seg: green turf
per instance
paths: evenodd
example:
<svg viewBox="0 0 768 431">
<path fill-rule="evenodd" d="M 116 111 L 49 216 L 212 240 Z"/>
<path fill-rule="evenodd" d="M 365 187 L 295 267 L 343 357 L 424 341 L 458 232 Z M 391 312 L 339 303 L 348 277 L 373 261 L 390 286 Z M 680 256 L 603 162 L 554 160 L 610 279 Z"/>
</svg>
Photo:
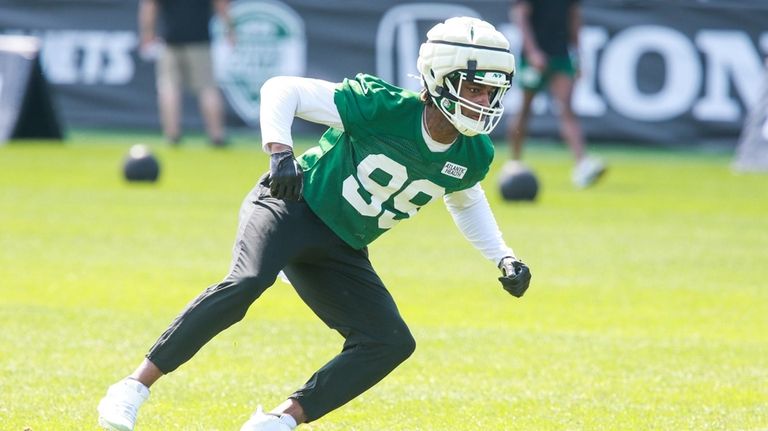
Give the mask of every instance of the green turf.
<svg viewBox="0 0 768 431">
<path fill-rule="evenodd" d="M 496 280 L 497 270 L 462 238 L 442 204 L 433 204 L 371 246 L 372 259 L 400 306 L 419 344 L 413 357 L 372 390 L 305 429 L 320 431 L 441 430 L 768 430 L 768 175 L 734 175 L 729 169 L 730 155 L 601 146 L 595 148 L 611 165 L 605 182 L 587 191 L 574 190 L 569 183 L 570 157 L 561 147 L 532 143 L 525 154 L 543 185 L 536 204 L 504 204 L 498 199 L 493 181 L 506 152 L 503 147 L 484 186 L 506 238 L 535 274 L 530 292 L 520 301 L 505 294 Z M 16 143 L 0 148 L 0 430 L 96 430 L 95 406 L 109 384 L 130 372 L 175 314 L 203 288 L 226 273 L 240 200 L 268 164 L 256 138 L 241 135 L 230 150 L 214 150 L 195 138 L 179 149 L 164 148 L 160 140 L 149 135 L 75 132 L 65 145 Z M 246 319 L 211 342 L 190 362 L 158 383 L 140 415 L 137 430 L 236 430 L 258 403 L 272 408 L 340 349 L 342 339 L 319 322 L 286 284 L 278 283 L 252 307 Z M 143 141 L 153 146 L 164 166 L 160 182 L 154 186 L 125 184 L 120 175 L 121 158 L 130 144 Z"/>
</svg>

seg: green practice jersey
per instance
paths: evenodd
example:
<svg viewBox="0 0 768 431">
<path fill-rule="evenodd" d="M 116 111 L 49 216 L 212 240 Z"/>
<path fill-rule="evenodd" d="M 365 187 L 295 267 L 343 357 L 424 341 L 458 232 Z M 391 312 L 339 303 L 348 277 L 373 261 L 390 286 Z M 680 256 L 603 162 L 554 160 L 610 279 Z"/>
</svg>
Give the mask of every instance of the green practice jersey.
<svg viewBox="0 0 768 431">
<path fill-rule="evenodd" d="M 422 118 L 424 107 L 417 93 L 396 87 L 372 76 L 360 74 L 353 79 L 346 79 L 335 92 L 334 99 L 345 131 L 330 128 L 320 139 L 319 144 L 297 158 L 304 170 L 304 199 L 312 209 L 337 235 L 354 248 L 362 248 L 400 221 L 416 214 L 420 207 L 449 193 L 469 188 L 484 178 L 493 159 L 493 144 L 485 134 L 472 137 L 460 135 L 455 143 L 445 152 L 431 152 L 422 137 Z"/>
</svg>

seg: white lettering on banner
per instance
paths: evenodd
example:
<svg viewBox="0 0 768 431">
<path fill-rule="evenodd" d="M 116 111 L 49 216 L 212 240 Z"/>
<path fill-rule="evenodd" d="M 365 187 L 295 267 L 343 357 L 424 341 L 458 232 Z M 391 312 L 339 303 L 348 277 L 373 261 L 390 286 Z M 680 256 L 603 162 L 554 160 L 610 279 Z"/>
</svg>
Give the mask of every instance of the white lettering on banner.
<svg viewBox="0 0 768 431">
<path fill-rule="evenodd" d="M 595 78 L 598 52 L 608 41 L 608 33 L 605 29 L 594 27 L 584 27 L 579 36 L 580 44 L 579 60 L 580 76 L 574 89 L 573 102 L 574 110 L 581 115 L 594 117 L 598 117 L 604 115 L 607 109 L 605 101 L 599 95 L 595 86 L 596 82 Z"/>
<path fill-rule="evenodd" d="M 41 36 L 43 40 L 43 49 L 41 55 L 47 78 L 54 84 L 88 84 L 123 85 L 129 83 L 133 78 L 135 71 L 135 63 L 131 54 L 136 49 L 138 42 L 135 33 L 126 31 L 82 31 L 58 30 L 45 32 Z"/>
<path fill-rule="evenodd" d="M 695 37 L 696 45 L 705 53 L 706 69 L 709 75 L 706 84 L 705 97 L 693 107 L 695 117 L 705 120 L 738 121 L 742 111 L 736 101 L 729 97 L 729 75 L 733 80 L 733 84 L 739 95 L 747 105 L 752 106 L 757 100 L 760 94 L 755 89 L 754 83 L 760 80 L 762 65 L 758 56 L 754 51 L 752 43 L 748 36 L 742 32 L 733 30 L 723 31 L 708 30 L 699 32 Z"/>
<path fill-rule="evenodd" d="M 690 36 L 675 28 L 658 25 L 640 25 L 628 27 L 612 35 L 605 26 L 583 26 L 580 37 L 580 77 L 574 89 L 574 110 L 583 117 L 601 117 L 610 109 L 631 120 L 650 122 L 667 121 L 686 114 L 700 121 L 738 122 L 743 118 L 744 108 L 754 104 L 758 93 L 752 90 L 762 74 L 761 54 L 768 53 L 768 32 L 760 35 L 756 45 L 746 31 L 736 30 L 702 29 Z M 376 46 L 377 75 L 402 87 L 419 90 L 422 83 L 408 75 L 416 73 L 415 64 L 421 39 L 417 30 L 419 21 L 437 22 L 451 16 L 462 15 L 481 17 L 473 10 L 460 5 L 444 3 L 415 3 L 391 7 L 382 18 L 377 31 Z M 641 87 L 640 82 L 653 82 L 641 75 L 641 60 L 650 53 L 660 57 L 663 71 L 658 87 L 649 92 Z M 519 30 L 507 21 L 495 26 L 509 38 L 512 52 L 519 53 L 521 42 Z M 520 90 L 514 85 L 504 100 L 508 115 L 517 112 L 520 106 Z M 544 92 L 534 99 L 533 111 L 537 113 L 556 109 Z"/>
<path fill-rule="evenodd" d="M 680 33 L 668 28 L 656 26 L 636 26 L 621 32 L 614 37 L 606 49 L 600 67 L 599 82 L 610 105 L 618 112 L 627 117 L 643 121 L 659 121 L 672 118 L 686 112 L 693 103 L 701 85 L 701 72 L 697 55 L 691 43 Z M 654 93 L 644 93 L 638 88 L 636 75 L 640 58 L 650 52 L 658 53 L 662 57 L 665 67 L 665 78 L 662 88 Z"/>
<path fill-rule="evenodd" d="M 760 54 L 745 31 L 735 30 L 724 31 L 708 29 L 700 30 L 694 37 L 696 45 L 684 34 L 674 29 L 658 26 L 635 26 L 618 33 L 611 38 L 601 38 L 598 34 L 607 35 L 607 31 L 599 27 L 585 27 L 582 31 L 582 79 L 577 83 L 574 94 L 574 107 L 577 113 L 586 116 L 600 116 L 603 112 L 584 108 L 598 106 L 594 102 L 603 100 L 592 85 L 590 69 L 600 68 L 597 75 L 604 100 L 615 110 L 629 119 L 643 121 L 660 121 L 669 120 L 689 111 L 697 121 L 740 121 L 744 113 L 738 101 L 747 106 L 754 104 L 757 93 L 753 91 L 755 81 L 759 82 L 761 77 Z M 665 74 L 662 88 L 653 94 L 642 93 L 638 87 L 637 65 L 640 57 L 649 53 L 659 54 L 664 62 Z M 768 32 L 759 37 L 760 50 L 768 53 Z M 593 54 L 604 49 L 602 57 Z M 731 92 L 731 82 L 737 93 Z"/>
</svg>

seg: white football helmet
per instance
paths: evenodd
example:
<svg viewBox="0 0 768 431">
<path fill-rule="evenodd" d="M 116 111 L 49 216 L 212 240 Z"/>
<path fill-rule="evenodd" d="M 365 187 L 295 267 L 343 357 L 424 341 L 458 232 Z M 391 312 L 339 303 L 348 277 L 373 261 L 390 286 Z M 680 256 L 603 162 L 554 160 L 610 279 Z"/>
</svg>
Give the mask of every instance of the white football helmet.
<svg viewBox="0 0 768 431">
<path fill-rule="evenodd" d="M 460 133 L 467 136 L 490 133 L 500 121 L 504 108 L 501 101 L 511 84 L 511 80 L 515 72 L 515 56 L 509 52 L 509 43 L 503 34 L 495 29 L 493 25 L 480 19 L 468 17 L 455 17 L 435 26 L 427 32 L 427 41 L 421 45 L 417 62 L 417 67 L 427 91 L 435 104 Z M 489 106 L 482 106 L 460 96 L 463 82 L 471 82 L 496 87 Z M 466 115 L 471 112 L 475 113 L 476 119 Z"/>
</svg>

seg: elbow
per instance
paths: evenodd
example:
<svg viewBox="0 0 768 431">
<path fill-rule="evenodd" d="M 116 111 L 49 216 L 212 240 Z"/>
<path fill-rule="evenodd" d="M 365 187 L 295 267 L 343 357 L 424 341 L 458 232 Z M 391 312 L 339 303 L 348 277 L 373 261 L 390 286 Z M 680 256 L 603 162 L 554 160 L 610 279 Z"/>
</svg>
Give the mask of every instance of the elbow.
<svg viewBox="0 0 768 431">
<path fill-rule="evenodd" d="M 282 95 L 291 95 L 297 93 L 296 89 L 299 82 L 297 77 L 293 76 L 275 76 L 266 80 L 262 85 L 260 91 L 263 101 L 264 99 L 263 95 L 272 96 L 274 97 Z"/>
<path fill-rule="evenodd" d="M 276 106 L 287 105 L 293 104 L 294 106 L 298 104 L 297 93 L 294 84 L 294 77 L 284 76 L 278 76 L 267 79 L 262 85 L 260 91 L 260 108 L 262 115 L 269 111 L 274 110 Z"/>
<path fill-rule="evenodd" d="M 260 91 L 260 98 L 261 106 L 267 105 L 272 106 L 279 104 L 292 103 L 298 106 L 298 99 L 299 93 L 297 87 L 298 82 L 296 77 L 288 76 L 277 76 L 267 79 L 262 85 Z"/>
<path fill-rule="evenodd" d="M 455 200 L 450 202 L 446 201 L 446 206 L 450 213 L 455 216 L 471 210 L 479 203 L 475 201 L 463 200 Z"/>
<path fill-rule="evenodd" d="M 445 205 L 449 212 L 454 213 L 461 210 L 466 207 L 466 200 L 449 195 L 445 195 L 443 198 Z"/>
<path fill-rule="evenodd" d="M 262 84 L 260 91 L 262 94 L 270 92 L 280 88 L 284 88 L 286 84 L 286 78 L 288 77 L 282 76 L 276 76 L 268 79 Z"/>
</svg>

